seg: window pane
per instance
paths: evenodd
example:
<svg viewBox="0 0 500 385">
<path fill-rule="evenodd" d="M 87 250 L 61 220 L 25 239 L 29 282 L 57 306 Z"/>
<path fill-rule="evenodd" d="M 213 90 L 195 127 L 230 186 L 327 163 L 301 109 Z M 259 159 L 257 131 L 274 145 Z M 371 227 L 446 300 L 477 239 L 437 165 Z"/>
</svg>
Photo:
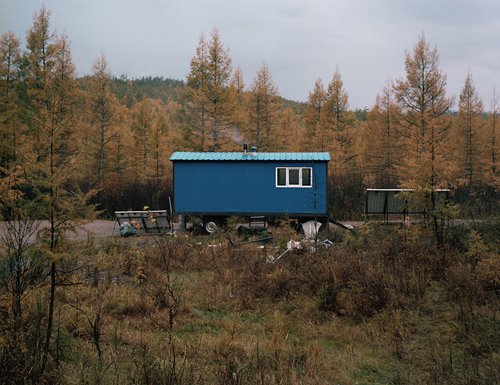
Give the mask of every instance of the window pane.
<svg viewBox="0 0 500 385">
<path fill-rule="evenodd" d="M 290 169 L 289 172 L 289 185 L 299 185 L 299 170 L 297 169 Z"/>
<path fill-rule="evenodd" d="M 311 169 L 309 168 L 303 168 L 302 171 L 302 186 L 311 186 Z"/>
<path fill-rule="evenodd" d="M 286 184 L 286 169 L 284 168 L 278 168 L 277 173 L 277 185 L 280 186 L 285 186 Z"/>
</svg>

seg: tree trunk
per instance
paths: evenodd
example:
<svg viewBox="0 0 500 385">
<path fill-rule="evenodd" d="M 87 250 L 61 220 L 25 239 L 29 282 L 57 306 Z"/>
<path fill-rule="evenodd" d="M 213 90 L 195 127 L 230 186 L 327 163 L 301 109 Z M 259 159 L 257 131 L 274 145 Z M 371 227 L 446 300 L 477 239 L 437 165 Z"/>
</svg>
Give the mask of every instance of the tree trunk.
<svg viewBox="0 0 500 385">
<path fill-rule="evenodd" d="M 47 328 L 45 342 L 43 349 L 42 362 L 40 372 L 41 376 L 45 370 L 48 358 L 50 347 L 50 343 L 53 325 L 54 311 L 55 296 L 56 278 L 56 263 L 52 261 L 50 275 L 51 279 L 50 292 L 49 311 L 47 324 Z"/>
</svg>

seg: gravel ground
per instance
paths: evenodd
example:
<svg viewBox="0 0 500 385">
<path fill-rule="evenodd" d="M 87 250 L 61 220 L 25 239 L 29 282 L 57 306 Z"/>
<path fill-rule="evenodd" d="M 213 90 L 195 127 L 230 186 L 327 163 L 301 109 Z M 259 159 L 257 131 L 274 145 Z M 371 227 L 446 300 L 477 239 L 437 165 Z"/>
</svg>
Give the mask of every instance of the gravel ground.
<svg viewBox="0 0 500 385">
<path fill-rule="evenodd" d="M 119 236 L 119 226 L 117 221 L 105 220 L 97 220 L 81 225 L 77 228 L 75 233 L 68 233 L 68 238 L 72 240 L 80 240 L 78 241 L 86 240 L 89 236 L 96 237 L 102 237 Z M 0 243 L 6 231 L 6 223 L 0 221 Z M 364 222 L 343 222 L 343 224 L 350 225 L 355 228 L 361 226 Z M 48 228 L 48 221 L 40 221 L 39 225 L 39 229 Z M 334 229 L 338 227 L 333 224 L 330 224 L 330 229 Z M 34 241 L 36 235 L 32 235 L 31 240 Z M 177 229 L 178 224 L 174 224 L 174 229 Z"/>
<path fill-rule="evenodd" d="M 116 221 L 100 220 L 96 220 L 79 226 L 76 228 L 76 232 L 72 232 L 68 233 L 68 238 L 72 240 L 86 240 L 89 236 L 100 237 L 104 237 L 115 236 L 118 232 L 118 225 Z M 7 226 L 5 222 L 0 222 L 0 239 L 2 239 L 7 230 Z M 38 225 L 40 230 L 48 227 L 49 225 L 47 221 L 39 221 Z M 30 238 L 31 241 L 34 241 L 36 232 Z"/>
</svg>

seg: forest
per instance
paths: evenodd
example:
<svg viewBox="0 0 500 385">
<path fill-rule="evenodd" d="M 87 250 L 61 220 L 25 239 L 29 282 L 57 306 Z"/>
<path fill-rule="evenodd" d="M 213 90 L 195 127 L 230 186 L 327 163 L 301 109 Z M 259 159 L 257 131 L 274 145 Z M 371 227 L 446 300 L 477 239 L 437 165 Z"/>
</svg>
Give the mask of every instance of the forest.
<svg viewBox="0 0 500 385">
<path fill-rule="evenodd" d="M 178 80 L 154 75 L 138 79 L 113 75 L 104 53 L 96 57 L 89 75 L 77 76 L 68 36 L 52 32 L 49 11 L 43 6 L 35 15 L 24 41 L 9 31 L 0 37 L 0 217 L 4 229 L 0 241 L 0 383 L 8 384 L 490 384 L 500 382 L 500 305 L 498 130 L 499 99 L 494 90 L 489 101 L 480 100 L 471 73 L 464 74 L 464 85 L 457 98 L 446 93 L 446 74 L 439 68 L 439 53 L 422 35 L 402 59 L 406 76 L 387 83 L 369 109 L 352 109 L 338 68 L 330 80 L 312 83 L 306 103 L 283 99 L 265 62 L 247 85 L 215 28 L 208 38 L 202 33 L 193 54 L 186 79 Z M 287 240 L 301 238 L 286 222 L 274 230 L 272 244 L 241 244 L 229 225 L 210 237 L 89 238 L 83 241 L 69 241 L 68 235 L 80 224 L 97 218 L 113 218 L 114 210 L 165 209 L 172 190 L 170 155 L 174 151 L 241 151 L 244 142 L 263 151 L 330 151 L 328 208 L 335 219 L 362 219 L 366 188 L 412 188 L 420 195 L 430 215 L 412 226 L 386 226 L 373 222 L 352 233 L 330 230 L 319 235 L 333 244 L 330 248 L 305 247 L 274 263 L 268 262 L 285 249 Z M 450 188 L 452 200 L 444 206 L 436 204 L 434 190 Z"/>
<path fill-rule="evenodd" d="M 257 146 L 260 151 L 329 151 L 332 156 L 330 171 L 330 211 L 339 219 L 361 218 L 363 208 L 363 192 L 365 188 L 451 188 L 458 203 L 471 212 L 466 215 L 481 216 L 496 210 L 498 179 L 498 96 L 494 91 L 489 101 L 482 101 L 478 96 L 471 73 L 464 74 L 464 85 L 457 100 L 446 93 L 446 75 L 439 67 L 439 53 L 422 36 L 403 60 L 407 76 L 386 84 L 370 109 L 352 110 L 339 70 L 334 71 L 332 79 L 324 83 L 320 78 L 312 85 L 306 103 L 282 99 L 265 62 L 247 86 L 238 66 L 233 68 L 229 50 L 225 48 L 217 29 L 207 38 L 202 34 L 193 54 L 186 79 L 176 80 L 160 77 L 129 79 L 125 75 L 113 76 L 104 53 L 97 57 L 88 76 L 77 77 L 72 60 L 69 37 L 55 35 L 50 28 L 50 12 L 43 8 L 36 15 L 26 37 L 26 48 L 21 50 L 21 39 L 8 32 L 1 37 L 0 85 L 1 89 L 0 165 L 6 174 L 17 166 L 27 169 L 43 167 L 41 163 L 52 157 L 59 168 L 71 166 L 72 180 L 81 191 L 98 190 L 92 201 L 104 215 L 111 216 L 114 210 L 137 209 L 147 205 L 154 209 L 165 208 L 166 197 L 171 195 L 171 166 L 168 158 L 173 151 L 241 151 L 243 143 Z"/>
</svg>

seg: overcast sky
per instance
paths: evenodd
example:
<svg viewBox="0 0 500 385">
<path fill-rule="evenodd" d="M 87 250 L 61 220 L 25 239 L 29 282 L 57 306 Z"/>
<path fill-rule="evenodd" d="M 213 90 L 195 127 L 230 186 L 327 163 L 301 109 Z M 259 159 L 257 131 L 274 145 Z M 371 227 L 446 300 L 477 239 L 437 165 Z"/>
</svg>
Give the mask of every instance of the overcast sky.
<svg viewBox="0 0 500 385">
<path fill-rule="evenodd" d="M 73 58 L 79 75 L 89 74 L 94 59 L 103 51 L 114 75 L 126 74 L 130 77 L 161 76 L 185 80 L 201 33 L 209 36 L 214 27 L 218 27 L 224 47 L 229 48 L 234 67 L 239 64 L 248 87 L 263 62 L 267 63 L 275 83 L 283 97 L 304 102 L 316 79 L 321 78 L 326 87 L 338 66 L 352 108 L 371 107 L 388 80 L 394 80 L 404 76 L 404 53 L 411 52 L 421 33 L 440 54 L 440 67 L 447 75 L 448 93 L 458 97 L 468 71 L 472 72 L 473 80 L 486 108 L 490 106 L 494 86 L 500 94 L 500 0 L 128 0 L 0 0 L 0 34 L 10 30 L 25 42 L 26 32 L 32 25 L 33 16 L 43 2 L 51 12 L 51 29 L 67 34 L 71 42 Z"/>
</svg>

